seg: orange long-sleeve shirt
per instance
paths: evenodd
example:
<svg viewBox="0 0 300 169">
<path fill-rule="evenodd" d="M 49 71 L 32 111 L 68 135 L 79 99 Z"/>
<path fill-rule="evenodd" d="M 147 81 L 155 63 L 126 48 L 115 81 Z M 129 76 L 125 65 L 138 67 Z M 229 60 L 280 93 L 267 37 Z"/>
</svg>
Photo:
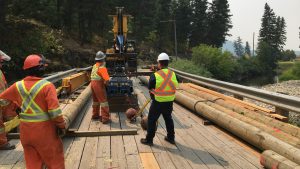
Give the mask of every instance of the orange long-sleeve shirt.
<svg viewBox="0 0 300 169">
<path fill-rule="evenodd" d="M 57 98 L 57 95 L 55 87 L 52 83 L 50 83 L 42 88 L 42 89 L 37 95 L 34 100 L 44 112 L 47 112 L 51 110 L 59 109 L 59 102 Z M 0 99 L 4 99 L 9 100 L 13 102 L 18 106 L 21 107 L 22 103 L 22 98 L 19 93 L 16 84 L 16 82 L 1 94 L 0 95 Z M 31 76 L 26 76 L 28 77 L 24 78 L 24 83 L 27 91 L 28 90 L 29 91 L 34 84 L 38 81 L 42 79 L 42 78 L 35 77 Z M 65 123 L 63 118 L 61 114 L 56 117 L 52 119 L 56 126 L 60 128 L 65 128 Z M 25 113 L 32 113 L 30 109 Z"/>
<path fill-rule="evenodd" d="M 106 67 L 100 67 L 97 72 L 98 75 L 104 79 L 104 81 L 108 81 L 110 78 L 110 76 L 109 75 Z M 101 66 L 99 65 L 104 63 L 100 63 L 98 63 L 100 62 L 96 63 L 96 66 L 98 67 Z"/>
</svg>

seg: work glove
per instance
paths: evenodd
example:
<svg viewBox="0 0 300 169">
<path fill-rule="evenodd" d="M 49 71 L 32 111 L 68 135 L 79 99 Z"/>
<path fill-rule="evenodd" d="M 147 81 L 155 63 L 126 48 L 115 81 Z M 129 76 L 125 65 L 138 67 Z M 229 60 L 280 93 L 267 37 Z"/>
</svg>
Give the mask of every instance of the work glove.
<svg viewBox="0 0 300 169">
<path fill-rule="evenodd" d="M 58 128 L 57 129 L 57 134 L 60 138 L 64 137 L 66 133 L 66 129 Z"/>
</svg>

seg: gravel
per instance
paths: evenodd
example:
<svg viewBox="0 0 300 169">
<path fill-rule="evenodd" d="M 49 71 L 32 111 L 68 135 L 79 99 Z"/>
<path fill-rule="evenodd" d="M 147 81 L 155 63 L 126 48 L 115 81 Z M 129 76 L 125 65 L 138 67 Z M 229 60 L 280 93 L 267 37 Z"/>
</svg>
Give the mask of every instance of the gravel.
<svg viewBox="0 0 300 169">
<path fill-rule="evenodd" d="M 261 87 L 261 89 L 273 92 L 275 92 L 292 96 L 299 97 L 300 97 L 300 80 L 289 80 L 291 81 L 286 81 L 279 83 L 266 85 Z M 300 114 L 294 113 L 295 112 L 290 112 L 289 121 L 289 123 L 299 126 L 300 126 Z M 254 100 L 249 99 L 245 99 L 245 101 L 248 101 L 253 103 L 259 106 L 270 109 L 270 110 L 275 111 L 275 107 L 270 105 L 265 104 Z"/>
</svg>

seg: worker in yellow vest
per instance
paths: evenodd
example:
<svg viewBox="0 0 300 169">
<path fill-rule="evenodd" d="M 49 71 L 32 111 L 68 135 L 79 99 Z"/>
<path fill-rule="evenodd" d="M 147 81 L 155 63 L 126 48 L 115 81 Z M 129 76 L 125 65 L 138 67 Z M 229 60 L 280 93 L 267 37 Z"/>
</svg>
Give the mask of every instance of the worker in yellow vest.
<svg viewBox="0 0 300 169">
<path fill-rule="evenodd" d="M 172 117 L 173 106 L 173 102 L 175 98 L 175 93 L 177 86 L 178 88 L 178 83 L 177 78 L 174 72 L 168 69 L 169 57 L 166 53 L 161 53 L 158 57 L 157 61 L 159 70 L 150 76 L 148 89 L 149 88 L 150 95 L 152 99 L 152 103 L 150 107 L 148 118 L 148 125 L 146 138 L 142 138 L 141 141 L 142 144 L 153 145 L 153 139 L 155 135 L 156 129 L 156 123 L 160 115 L 162 114 L 165 121 L 166 126 L 167 130 L 167 135 L 165 138 L 165 140 L 172 144 L 175 144 L 175 138 L 174 123 Z"/>
<path fill-rule="evenodd" d="M 91 85 L 93 100 L 93 112 L 92 119 L 98 120 L 99 119 L 103 124 L 110 123 L 109 107 L 107 99 L 106 89 L 105 84 L 106 86 L 110 78 L 106 67 L 105 66 L 105 60 L 106 56 L 103 52 L 99 51 L 96 53 L 95 62 L 96 62 L 93 66 L 91 74 Z"/>
</svg>

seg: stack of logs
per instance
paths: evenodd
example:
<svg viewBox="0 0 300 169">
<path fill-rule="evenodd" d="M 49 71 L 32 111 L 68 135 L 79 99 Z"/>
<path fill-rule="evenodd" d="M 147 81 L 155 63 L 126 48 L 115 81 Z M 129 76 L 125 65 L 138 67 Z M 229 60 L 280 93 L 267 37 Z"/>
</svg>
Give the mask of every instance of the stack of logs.
<svg viewBox="0 0 300 169">
<path fill-rule="evenodd" d="M 177 102 L 217 125 L 225 129 L 252 145 L 263 151 L 269 150 L 262 153 L 261 160 L 262 165 L 267 168 L 283 168 L 287 169 L 292 168 L 300 168 L 300 143 L 300 128 L 277 120 L 267 116 L 269 110 L 238 100 L 232 97 L 227 96 L 190 83 L 181 83 L 176 93 L 176 102 Z M 140 80 L 144 83 L 148 83 L 148 79 L 144 77 L 140 77 Z"/>
</svg>

